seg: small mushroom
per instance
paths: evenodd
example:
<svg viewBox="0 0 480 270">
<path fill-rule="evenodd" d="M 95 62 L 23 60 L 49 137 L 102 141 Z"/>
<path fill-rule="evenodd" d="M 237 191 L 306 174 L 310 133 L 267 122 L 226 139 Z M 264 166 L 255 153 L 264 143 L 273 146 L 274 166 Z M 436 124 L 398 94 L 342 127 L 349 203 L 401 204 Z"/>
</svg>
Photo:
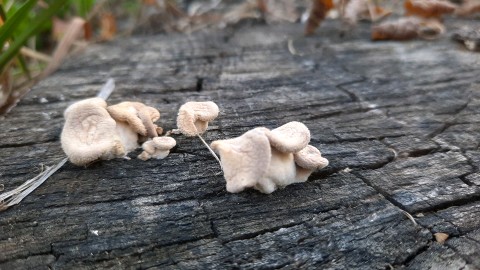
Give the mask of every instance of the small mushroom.
<svg viewBox="0 0 480 270">
<path fill-rule="evenodd" d="M 151 140 L 147 141 L 142 144 L 143 152 L 137 157 L 145 161 L 151 158 L 162 159 L 166 157 L 169 153 L 170 149 L 172 149 L 176 144 L 176 140 L 171 137 L 156 137 Z"/>
<path fill-rule="evenodd" d="M 152 107 L 146 106 L 145 104 L 138 102 L 121 102 L 121 103 L 114 105 L 108 107 L 107 109 L 110 114 L 117 122 L 121 122 L 128 123 L 128 126 L 135 132 L 143 136 L 151 138 L 156 137 L 162 132 L 161 128 L 153 123 L 160 118 L 160 114 L 158 110 Z"/>
<path fill-rule="evenodd" d="M 227 191 L 234 193 L 239 192 L 250 187 L 258 190 L 263 193 L 271 193 L 279 187 L 283 187 L 293 183 L 304 182 L 314 170 L 323 168 L 328 165 L 328 160 L 322 157 L 320 151 L 312 146 L 308 145 L 310 138 L 310 133 L 307 127 L 303 124 L 299 122 L 291 122 L 271 131 L 266 128 L 260 127 L 247 132 L 241 136 L 236 138 L 225 140 L 220 140 L 212 142 L 211 146 L 213 150 L 220 154 L 222 167 L 227 184 Z"/>
<path fill-rule="evenodd" d="M 217 117 L 219 113 L 219 108 L 214 102 L 208 101 L 206 102 L 188 102 L 184 104 L 180 107 L 177 119 L 177 124 L 178 128 L 182 134 L 189 137 L 196 136 L 202 134 L 206 131 L 208 126 L 208 122 L 212 121 Z"/>
<path fill-rule="evenodd" d="M 297 152 L 301 150 L 307 146 L 310 140 L 310 131 L 303 123 L 292 121 L 273 130 L 269 132 L 266 132 L 267 137 L 269 138 L 270 144 L 278 150 L 282 152 L 290 153 Z"/>
<path fill-rule="evenodd" d="M 77 102 L 69 106 L 64 113 L 65 123 L 61 135 L 61 144 L 64 151 L 72 163 L 80 166 L 88 164 L 99 159 L 106 160 L 124 156 L 126 153 L 125 149 L 119 137 L 113 131 L 116 127 L 115 120 L 111 118 L 107 110 L 107 104 L 102 98 L 92 98 Z"/>
<path fill-rule="evenodd" d="M 197 136 L 207 148 L 215 159 L 219 162 L 220 166 L 222 166 L 221 161 L 215 153 L 205 141 L 201 135 L 206 131 L 208 126 L 208 122 L 213 120 L 217 117 L 219 113 L 219 108 L 214 102 L 208 101 L 206 102 L 188 102 L 184 104 L 180 107 L 179 112 L 177 118 L 177 125 L 178 129 L 177 132 L 179 131 L 186 136 L 190 137 Z"/>
<path fill-rule="evenodd" d="M 306 181 L 312 172 L 318 169 L 321 169 L 329 165 L 329 161 L 325 158 L 323 158 L 320 151 L 315 147 L 311 145 L 307 145 L 305 148 L 294 154 L 294 160 L 296 164 L 299 168 L 297 170 L 297 177 Z"/>
</svg>

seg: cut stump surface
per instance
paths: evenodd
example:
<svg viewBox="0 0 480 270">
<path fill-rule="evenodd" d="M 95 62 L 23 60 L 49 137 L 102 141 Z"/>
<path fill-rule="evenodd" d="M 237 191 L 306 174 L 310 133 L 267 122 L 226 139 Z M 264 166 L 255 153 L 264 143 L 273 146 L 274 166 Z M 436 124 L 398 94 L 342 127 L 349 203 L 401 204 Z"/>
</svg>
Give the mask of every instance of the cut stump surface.
<svg viewBox="0 0 480 270">
<path fill-rule="evenodd" d="M 301 121 L 311 129 L 312 142 L 331 163 L 328 167 L 313 174 L 306 183 L 291 185 L 268 196 L 251 190 L 234 195 L 227 193 L 220 167 L 198 139 L 175 135 L 177 145 L 164 160 L 115 160 L 100 162 L 85 168 L 67 164 L 20 204 L 0 213 L 0 269 L 53 268 L 57 269 L 142 268 L 150 267 L 184 269 L 276 268 L 387 269 L 394 267 L 413 269 L 474 269 L 480 267 L 480 122 L 480 54 L 466 51 L 447 37 L 435 41 L 387 42 L 371 43 L 366 25 L 342 38 L 339 22 L 326 21 L 314 37 L 304 38 L 301 24 L 245 25 L 234 28 L 186 35 L 175 34 L 132 37 L 89 47 L 86 52 L 71 59 L 54 74 L 38 84 L 20 104 L 0 121 L 0 182 L 7 191 L 39 173 L 43 165 L 52 165 L 64 156 L 59 141 L 65 107 L 73 102 L 94 96 L 106 79 L 113 76 L 117 86 L 109 101 L 110 105 L 127 100 L 143 102 L 162 111 L 159 125 L 166 130 L 174 129 L 177 110 L 184 102 L 213 100 L 220 108 L 220 114 L 203 137 L 208 141 L 231 138 L 259 126 L 274 128 L 291 121 Z M 434 233 L 445 233 L 449 236 L 443 245 L 435 241 Z M 473 22 L 447 21 L 447 27 Z M 293 45 L 297 54 L 289 52 L 289 39 Z M 417 226 L 410 220 L 405 212 L 414 216 Z"/>
</svg>

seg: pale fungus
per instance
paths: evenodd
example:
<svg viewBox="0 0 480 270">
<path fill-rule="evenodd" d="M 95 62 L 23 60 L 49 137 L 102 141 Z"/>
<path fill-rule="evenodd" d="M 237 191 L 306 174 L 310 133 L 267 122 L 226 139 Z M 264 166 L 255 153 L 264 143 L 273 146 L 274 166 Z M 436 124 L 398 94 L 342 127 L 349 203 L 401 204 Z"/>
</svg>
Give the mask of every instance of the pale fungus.
<svg viewBox="0 0 480 270">
<path fill-rule="evenodd" d="M 211 145 L 214 151 L 220 154 L 222 167 L 227 184 L 226 185 L 227 191 L 233 193 L 240 192 L 247 188 L 253 188 L 267 194 L 271 193 L 277 189 L 293 183 L 305 182 L 314 170 L 323 168 L 328 165 L 328 160 L 322 157 L 319 150 L 308 144 L 310 140 L 310 133 L 307 127 L 299 122 L 291 122 L 271 131 L 266 128 L 260 127 L 249 131 L 239 137 L 231 139 L 214 141 Z"/>
<path fill-rule="evenodd" d="M 176 145 L 176 140 L 171 137 L 156 137 L 151 140 L 146 141 L 142 145 L 143 151 L 138 157 L 139 159 L 146 160 L 151 159 L 149 158 L 162 159 L 168 155 L 170 150 Z"/>
<path fill-rule="evenodd" d="M 91 98 L 74 103 L 68 107 L 64 113 L 65 121 L 61 136 L 61 144 L 64 151 L 72 163 L 80 166 L 88 164 L 99 159 L 106 160 L 125 156 L 126 152 L 124 147 L 120 139 L 113 130 L 115 130 L 116 126 L 115 120 L 110 117 L 105 100 L 98 98 Z"/>
<path fill-rule="evenodd" d="M 206 102 L 188 102 L 184 104 L 180 107 L 177 119 L 177 125 L 180 132 L 186 136 L 196 136 L 202 134 L 206 131 L 208 126 L 208 122 L 213 121 L 217 117 L 219 113 L 219 108 L 214 102 L 208 101 Z"/>
<path fill-rule="evenodd" d="M 178 131 L 184 135 L 190 137 L 197 136 L 208 149 L 215 159 L 219 162 L 220 166 L 222 166 L 219 158 L 202 137 L 201 135 L 207 130 L 209 122 L 214 120 L 218 116 L 219 112 L 219 108 L 215 103 L 211 101 L 205 102 L 188 102 L 182 105 L 179 110 L 177 118 L 177 123 Z"/>
<path fill-rule="evenodd" d="M 134 132 L 146 137 L 152 138 L 157 136 L 162 133 L 162 129 L 153 123 L 160 118 L 160 114 L 158 110 L 154 108 L 139 102 L 121 102 L 121 103 L 114 105 L 108 107 L 107 109 L 110 114 L 112 118 L 119 122 L 127 123 L 128 125 Z"/>
</svg>

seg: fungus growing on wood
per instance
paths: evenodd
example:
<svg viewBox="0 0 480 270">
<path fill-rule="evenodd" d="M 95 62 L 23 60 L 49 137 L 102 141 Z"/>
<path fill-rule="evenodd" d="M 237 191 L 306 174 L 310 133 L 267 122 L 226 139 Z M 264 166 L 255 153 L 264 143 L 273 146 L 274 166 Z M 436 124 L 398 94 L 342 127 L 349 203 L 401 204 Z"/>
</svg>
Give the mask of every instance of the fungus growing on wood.
<svg viewBox="0 0 480 270">
<path fill-rule="evenodd" d="M 72 163 L 80 166 L 86 165 L 98 159 L 106 160 L 124 156 L 126 153 L 125 149 L 120 139 L 113 130 L 115 130 L 116 126 L 115 120 L 110 117 L 105 100 L 98 98 L 91 98 L 74 103 L 69 106 L 64 113 L 65 121 L 61 136 L 61 144 L 64 151 Z"/>
<path fill-rule="evenodd" d="M 151 159 L 149 158 L 161 159 L 165 158 L 169 153 L 170 149 L 172 149 L 176 144 L 176 140 L 171 137 L 156 137 L 151 140 L 147 141 L 142 144 L 143 151 L 138 157 L 139 159 L 146 160 Z"/>
<path fill-rule="evenodd" d="M 218 116 L 219 112 L 219 108 L 215 103 L 211 101 L 205 102 L 188 102 L 184 104 L 180 107 L 179 112 L 177 118 L 177 126 L 179 131 L 186 136 L 190 137 L 197 136 L 208 149 L 215 159 L 219 162 L 220 166 L 222 166 L 219 158 L 201 136 L 208 128 L 208 123 L 213 120 Z"/>
<path fill-rule="evenodd" d="M 214 141 L 211 145 L 214 151 L 220 154 L 223 171 L 227 183 L 226 187 L 228 192 L 236 193 L 250 187 L 268 194 L 280 187 L 284 187 L 292 183 L 305 182 L 314 170 L 323 168 L 328 165 L 328 160 L 322 157 L 319 150 L 308 144 L 310 140 L 310 133 L 307 127 L 299 122 L 290 122 L 278 128 L 271 130 L 261 127 L 249 131 L 239 137 L 231 139 Z"/>
<path fill-rule="evenodd" d="M 143 136 L 151 138 L 156 137 L 164 131 L 153 123 L 160 118 L 160 114 L 158 110 L 154 108 L 139 102 L 121 102 L 121 103 L 114 105 L 108 107 L 107 109 L 113 119 L 114 119 L 118 122 L 122 122 L 127 123 L 130 128 L 135 132 Z"/>
<path fill-rule="evenodd" d="M 213 102 L 210 101 L 206 102 L 188 102 L 184 104 L 180 107 L 177 119 L 177 125 L 180 132 L 186 136 L 196 136 L 202 134 L 206 131 L 208 126 L 208 122 L 212 121 L 218 116 L 219 112 L 219 107 Z"/>
</svg>

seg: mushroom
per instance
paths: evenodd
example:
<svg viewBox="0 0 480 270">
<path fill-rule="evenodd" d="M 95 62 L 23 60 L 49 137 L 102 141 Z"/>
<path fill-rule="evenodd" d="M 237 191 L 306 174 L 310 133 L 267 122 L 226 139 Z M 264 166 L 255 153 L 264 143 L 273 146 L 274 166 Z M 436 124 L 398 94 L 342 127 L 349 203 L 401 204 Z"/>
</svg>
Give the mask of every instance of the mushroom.
<svg viewBox="0 0 480 270">
<path fill-rule="evenodd" d="M 282 152 L 292 153 L 297 152 L 306 147 L 310 140 L 310 131 L 303 123 L 292 121 L 275 129 L 270 132 L 266 132 L 267 137 L 269 138 L 270 144 L 278 150 Z"/>
<path fill-rule="evenodd" d="M 128 123 L 127 124 L 134 132 L 143 136 L 151 138 L 156 137 L 163 132 L 161 128 L 153 123 L 160 118 L 160 114 L 158 110 L 152 107 L 146 106 L 145 104 L 138 102 L 121 102 L 121 103 L 114 105 L 108 107 L 107 109 L 111 116 L 118 122 Z"/>
<path fill-rule="evenodd" d="M 202 137 L 201 135 L 206 131 L 208 126 L 208 122 L 212 121 L 218 116 L 219 112 L 219 108 L 215 103 L 211 101 L 205 102 L 188 102 L 184 104 L 180 107 L 179 112 L 177 118 L 177 126 L 179 131 L 186 136 L 190 137 L 197 136 L 207 148 L 213 156 L 219 163 L 221 167 L 222 164 L 219 158 Z"/>
<path fill-rule="evenodd" d="M 329 162 L 326 158 L 322 157 L 321 152 L 315 147 L 311 145 L 308 145 L 299 152 L 293 154 L 295 163 L 300 168 L 297 168 L 297 175 L 298 179 L 302 179 L 307 180 L 311 173 L 317 169 L 321 169 L 328 166 Z"/>
<path fill-rule="evenodd" d="M 177 125 L 181 133 L 185 135 L 190 137 L 199 135 L 204 133 L 208 126 L 208 122 L 213 120 L 217 117 L 219 113 L 219 108 L 214 102 L 208 101 L 206 102 L 188 102 L 184 104 L 180 107 L 177 119 Z"/>
<path fill-rule="evenodd" d="M 267 194 L 271 193 L 280 187 L 284 187 L 292 183 L 305 182 L 314 170 L 323 168 L 328 165 L 328 160 L 322 157 L 319 150 L 308 144 L 310 139 L 310 133 L 307 127 L 299 122 L 290 122 L 278 128 L 273 130 L 262 127 L 251 130 L 239 137 L 231 139 L 214 141 L 211 145 L 212 149 L 220 154 L 222 167 L 227 184 L 227 191 L 233 193 L 240 192 L 247 188 L 253 188 Z"/>
<path fill-rule="evenodd" d="M 116 133 L 111 133 L 116 127 L 115 120 L 111 118 L 107 110 L 107 104 L 102 98 L 91 98 L 74 103 L 69 106 L 64 113 L 65 123 L 61 135 L 61 144 L 64 151 L 72 163 L 80 166 L 88 164 L 99 159 L 106 160 L 115 158 L 125 156 L 126 152 L 124 147 L 119 137 Z"/>
<path fill-rule="evenodd" d="M 241 136 L 236 138 L 225 140 L 219 140 L 212 142 L 211 146 L 213 150 L 220 154 L 224 175 L 227 181 L 226 187 L 228 192 L 236 193 L 241 191 L 247 187 L 252 187 L 256 185 L 257 179 L 261 179 L 267 172 L 271 157 L 270 145 L 268 139 L 261 129 L 255 129 L 245 133 Z"/>
<path fill-rule="evenodd" d="M 143 152 L 137 157 L 145 161 L 151 158 L 162 159 L 166 157 L 169 153 L 170 149 L 172 149 L 176 144 L 176 140 L 171 137 L 156 137 L 151 140 L 147 141 L 142 144 Z"/>
</svg>

